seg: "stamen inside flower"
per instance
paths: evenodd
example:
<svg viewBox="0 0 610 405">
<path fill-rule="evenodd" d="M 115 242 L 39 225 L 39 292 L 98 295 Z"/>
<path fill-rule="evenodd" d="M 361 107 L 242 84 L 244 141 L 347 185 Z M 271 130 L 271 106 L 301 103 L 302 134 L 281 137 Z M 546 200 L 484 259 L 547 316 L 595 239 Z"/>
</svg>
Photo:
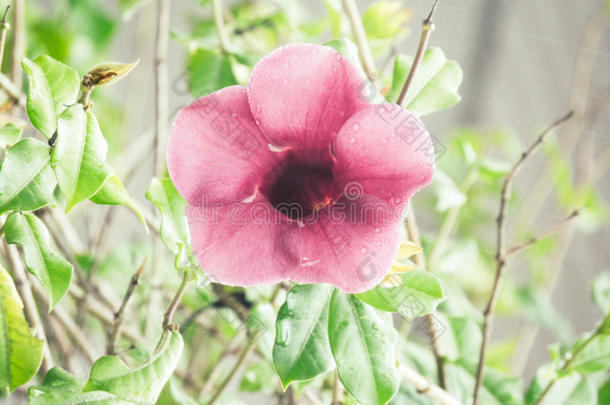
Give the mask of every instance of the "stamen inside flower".
<svg viewBox="0 0 610 405">
<path fill-rule="evenodd" d="M 319 162 L 313 162 L 298 156 L 290 151 L 286 156 L 267 176 L 269 180 L 261 189 L 262 193 L 276 210 L 292 219 L 302 219 L 311 215 L 331 204 L 335 193 L 333 170 L 334 163 L 330 159 Z"/>
</svg>

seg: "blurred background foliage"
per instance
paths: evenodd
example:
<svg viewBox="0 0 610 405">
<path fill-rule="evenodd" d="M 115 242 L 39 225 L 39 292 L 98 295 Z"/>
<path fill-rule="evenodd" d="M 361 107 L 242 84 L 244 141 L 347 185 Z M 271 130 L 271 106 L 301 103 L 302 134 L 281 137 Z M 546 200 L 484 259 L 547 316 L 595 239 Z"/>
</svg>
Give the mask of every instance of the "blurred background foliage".
<svg viewBox="0 0 610 405">
<path fill-rule="evenodd" d="M 582 211 L 572 226 L 536 244 L 514 259 L 502 286 L 497 312 L 499 318 L 487 362 L 495 370 L 484 383 L 496 404 L 520 403 L 527 384 L 516 377 L 541 375 L 538 364 L 556 361 L 581 333 L 591 329 L 603 314 L 590 297 L 596 293 L 591 281 L 598 280 L 598 303 L 608 299 L 608 204 L 610 193 L 606 176 L 610 168 L 608 106 L 608 19 L 602 1 L 527 3 L 442 0 L 431 41 L 464 68 L 463 102 L 449 111 L 424 117 L 424 122 L 445 147 L 432 185 L 414 199 L 430 269 L 441 277 L 448 299 L 440 305 L 440 318 L 449 330 L 441 336 L 451 367 L 450 391 L 464 402 L 471 395 L 473 364 L 480 343 L 480 311 L 487 299 L 494 273 L 495 225 L 501 183 L 509 168 L 544 125 L 567 109 L 575 109 L 579 116 L 557 137 L 551 137 L 538 157 L 529 163 L 510 201 L 510 241 L 517 242 L 539 234 L 575 209 Z M 151 166 L 150 130 L 152 119 L 152 46 L 154 35 L 154 2 L 143 0 L 33 0 L 27 2 L 27 57 L 47 54 L 85 74 L 93 65 L 107 60 L 142 61 L 133 74 L 111 90 L 94 92 L 95 109 L 110 147 L 110 159 L 134 197 L 143 204 Z M 200 96 L 232 84 L 246 84 L 253 65 L 273 48 L 292 42 L 322 43 L 333 38 L 351 37 L 351 29 L 340 0 L 302 1 L 280 0 L 230 1 L 222 11 L 230 42 L 220 44 L 208 0 L 175 0 L 171 2 L 170 86 L 172 111 Z M 189 289 L 178 313 L 186 345 L 178 370 L 162 394 L 159 404 L 193 404 L 199 393 L 210 393 L 212 382 L 223 380 L 245 340 L 244 320 L 207 288 Z M 76 208 L 69 216 L 84 236 L 86 249 L 76 258 L 84 276 L 99 289 L 95 295 L 114 306 L 118 305 L 134 271 L 150 253 L 149 242 L 138 221 L 125 210 L 117 213 L 99 205 Z M 365 31 L 378 67 L 377 85 L 387 94 L 391 85 L 396 54 L 412 55 L 428 1 L 358 1 Z M 223 399 L 225 403 L 255 403 L 275 395 L 286 401 L 269 358 L 273 337 L 258 341 L 259 349 Z M 169 254 L 155 284 L 141 283 L 133 300 L 128 325 L 145 327 L 149 294 L 159 290 L 166 300 L 179 283 Z M 610 389 L 607 383 L 597 392 L 605 376 L 594 367 L 565 394 L 574 404 L 609 403 Z M 416 331 L 400 343 L 401 354 L 428 376 L 435 376 L 434 360 L 421 334 Z M 299 403 L 329 403 L 330 381 L 324 377 L 290 386 Z M 246 309 L 261 311 L 274 290 L 270 285 L 246 289 L 230 288 L 226 291 Z M 88 339 L 103 345 L 105 334 L 103 325 L 78 310 L 79 300 L 64 300 L 62 304 L 86 326 Z M 416 394 L 413 387 L 403 384 L 392 404 L 432 403 Z M 124 340 L 121 354 L 132 362 L 145 360 L 151 347 L 132 346 Z M 76 374 L 85 377 L 89 367 L 82 357 L 72 356 L 62 360 Z M 11 47 L 7 47 L 2 71 L 10 71 Z M 101 231 L 105 237 L 98 246 L 94 242 Z M 559 341 L 548 353 L 546 345 Z M 268 326 L 273 336 L 273 318 Z"/>
</svg>

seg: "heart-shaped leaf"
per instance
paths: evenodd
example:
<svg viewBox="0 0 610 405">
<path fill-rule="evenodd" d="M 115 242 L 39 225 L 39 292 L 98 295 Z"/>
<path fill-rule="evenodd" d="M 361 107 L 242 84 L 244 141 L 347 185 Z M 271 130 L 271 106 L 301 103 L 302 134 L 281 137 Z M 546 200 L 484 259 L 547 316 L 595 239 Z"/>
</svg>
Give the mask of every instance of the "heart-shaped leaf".
<svg viewBox="0 0 610 405">
<path fill-rule="evenodd" d="M 0 267 L 0 397 L 5 396 L 19 386 L 30 380 L 36 373 L 41 364 L 44 341 L 37 339 L 31 334 L 30 329 L 22 310 L 23 305 L 10 276 L 4 268 Z"/>
<path fill-rule="evenodd" d="M 33 214 L 13 212 L 8 216 L 5 226 L 5 233 L 6 241 L 10 244 L 16 244 L 22 247 L 24 253 L 25 263 L 28 270 L 37 277 L 41 284 L 49 294 L 50 298 L 49 302 L 50 310 L 61 300 L 69 288 L 73 270 L 73 266 L 56 252 L 53 246 L 50 234 L 42 221 Z"/>
<path fill-rule="evenodd" d="M 366 405 L 386 404 L 396 393 L 399 387 L 399 379 L 397 374 L 395 354 L 398 335 L 392 324 L 391 315 L 377 312 L 354 296 L 335 290 L 330 301 L 329 320 L 329 327 L 328 331 L 331 350 L 336 363 L 339 378 L 348 392 L 358 401 Z"/>
<path fill-rule="evenodd" d="M 49 165 L 50 149 L 47 145 L 32 138 L 24 138 L 7 150 L 0 171 L 0 214 L 10 210 L 31 211 L 42 208 L 53 200 L 53 194 L 56 184 L 56 179 Z"/>
<path fill-rule="evenodd" d="M 327 284 L 307 284 L 305 285 L 297 285 L 288 292 L 285 302 L 278 312 L 276 323 L 276 338 L 273 350 L 273 362 L 284 387 L 288 386 L 291 382 L 310 379 L 333 368 L 334 364 L 332 359 L 328 337 L 328 318 L 329 304 L 334 288 Z"/>
</svg>

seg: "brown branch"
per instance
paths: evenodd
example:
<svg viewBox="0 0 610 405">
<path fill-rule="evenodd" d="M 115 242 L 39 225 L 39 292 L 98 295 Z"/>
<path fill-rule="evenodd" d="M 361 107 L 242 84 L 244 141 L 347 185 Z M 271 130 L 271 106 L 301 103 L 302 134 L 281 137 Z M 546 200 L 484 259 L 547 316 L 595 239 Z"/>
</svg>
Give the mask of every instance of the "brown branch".
<svg viewBox="0 0 610 405">
<path fill-rule="evenodd" d="M 13 37 L 12 50 L 13 52 L 12 59 L 11 80 L 17 88 L 21 88 L 23 76 L 23 72 L 21 66 L 21 61 L 25 54 L 26 43 L 25 20 L 25 7 L 26 5 L 25 0 L 14 0 L 13 17 Z"/>
<path fill-rule="evenodd" d="M 426 49 L 430 34 L 434 29 L 434 25 L 432 18 L 434 12 L 438 4 L 438 0 L 435 1 L 427 17 L 422 21 L 422 29 L 418 45 L 413 63 L 397 100 L 395 104 L 402 105 L 415 74 L 418 68 L 424 53 Z"/>
<path fill-rule="evenodd" d="M 57 305 L 50 314 L 61 324 L 68 334 L 72 336 L 74 342 L 92 363 L 99 357 L 91 349 L 90 339 L 84 334 L 69 314 Z M 32 288 L 40 300 L 48 306 L 49 301 L 47 294 L 41 286 L 37 284 L 32 284 Z"/>
<path fill-rule="evenodd" d="M 531 238 L 525 242 L 518 245 L 512 247 L 506 251 L 505 257 L 507 257 L 522 250 L 527 248 L 541 240 L 545 238 L 554 234 L 563 228 L 566 224 L 579 215 L 579 211 L 575 209 L 569 216 L 565 218 L 559 223 L 550 229 L 546 231 L 540 235 Z"/>
<path fill-rule="evenodd" d="M 106 349 L 106 354 L 111 355 L 116 355 L 116 346 L 120 338 L 121 332 L 121 327 L 124 321 L 124 313 L 131 297 L 132 297 L 136 287 L 139 283 L 139 279 L 145 268 L 146 262 L 145 258 L 142 263 L 132 277 L 129 284 L 121 304 L 118 310 L 114 315 L 114 321 L 113 326 L 109 335 L 109 338 Z"/>
<path fill-rule="evenodd" d="M 339 379 L 338 374 L 339 373 L 335 372 L 333 378 L 333 389 L 331 405 L 341 405 L 343 402 L 343 387 L 340 380 Z"/>
<path fill-rule="evenodd" d="M 550 133 L 573 116 L 573 112 L 572 111 L 555 121 L 542 132 L 531 146 L 526 151 L 522 153 L 521 157 L 507 174 L 504 181 L 501 193 L 499 212 L 497 219 L 497 232 L 496 253 L 495 257 L 496 263 L 496 273 L 492 288 L 491 295 L 483 313 L 484 317 L 482 336 L 482 340 L 478 363 L 472 404 L 477 405 L 479 393 L 483 377 L 483 370 L 485 361 L 486 349 L 491 332 L 493 317 L 493 312 L 498 296 L 500 283 L 506 267 L 507 258 L 506 243 L 506 216 L 507 206 L 511 193 L 514 179 L 527 160 L 542 144 Z"/>
<path fill-rule="evenodd" d="M 248 357 L 248 356 L 255 347 L 259 337 L 262 335 L 263 331 L 257 331 L 252 337 L 248 344 L 242 351 L 236 363 L 230 371 L 226 378 L 223 380 L 208 403 L 208 405 L 213 405 L 217 401 L 224 391 L 235 375 L 244 364 Z"/>
<path fill-rule="evenodd" d="M 349 19 L 356 44 L 358 48 L 361 62 L 364 70 L 369 80 L 374 81 L 376 77 L 376 70 L 373 56 L 367 40 L 366 35 L 358 9 L 354 0 L 342 0 L 343 7 Z"/>
<path fill-rule="evenodd" d="M 5 46 L 7 34 L 9 29 L 10 25 L 7 20 L 8 13 L 10 9 L 11 5 L 8 5 L 5 10 L 2 20 L 0 22 L 0 71 L 2 67 Z"/>
<path fill-rule="evenodd" d="M 430 33 L 434 28 L 432 17 L 439 1 L 435 0 L 428 15 L 422 22 L 422 30 L 415 57 L 413 63 L 397 100 L 397 105 L 402 105 L 410 85 L 421 61 L 422 56 L 426 48 Z M 433 315 L 429 313 L 426 317 L 428 332 L 430 337 L 432 349 L 436 362 L 439 385 L 443 388 L 446 388 L 445 380 L 446 382 L 444 363 L 445 356 L 441 347 L 437 329 L 433 326 L 435 321 Z M 405 223 L 409 240 L 419 246 L 421 246 L 421 238 L 412 206 Z M 420 268 L 426 268 L 425 257 L 421 251 L 414 256 L 414 261 Z"/>
<path fill-rule="evenodd" d="M 429 397 L 435 401 L 435 403 L 445 405 L 460 405 L 460 403 L 445 390 L 429 381 L 428 379 L 420 374 L 415 370 L 400 364 L 399 369 L 400 376 L 413 385 L 418 393 Z"/>
</svg>

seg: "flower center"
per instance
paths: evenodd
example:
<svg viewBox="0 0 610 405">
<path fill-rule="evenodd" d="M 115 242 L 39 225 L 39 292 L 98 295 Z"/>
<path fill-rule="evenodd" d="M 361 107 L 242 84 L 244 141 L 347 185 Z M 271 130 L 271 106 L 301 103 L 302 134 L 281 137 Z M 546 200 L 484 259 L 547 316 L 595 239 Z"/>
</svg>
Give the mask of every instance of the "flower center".
<svg viewBox="0 0 610 405">
<path fill-rule="evenodd" d="M 302 219 L 315 213 L 332 203 L 334 194 L 332 162 L 311 162 L 300 159 L 292 152 L 288 152 L 286 158 L 275 167 L 268 177 L 270 181 L 260 190 L 274 208 L 281 213 L 292 219 Z"/>
</svg>

